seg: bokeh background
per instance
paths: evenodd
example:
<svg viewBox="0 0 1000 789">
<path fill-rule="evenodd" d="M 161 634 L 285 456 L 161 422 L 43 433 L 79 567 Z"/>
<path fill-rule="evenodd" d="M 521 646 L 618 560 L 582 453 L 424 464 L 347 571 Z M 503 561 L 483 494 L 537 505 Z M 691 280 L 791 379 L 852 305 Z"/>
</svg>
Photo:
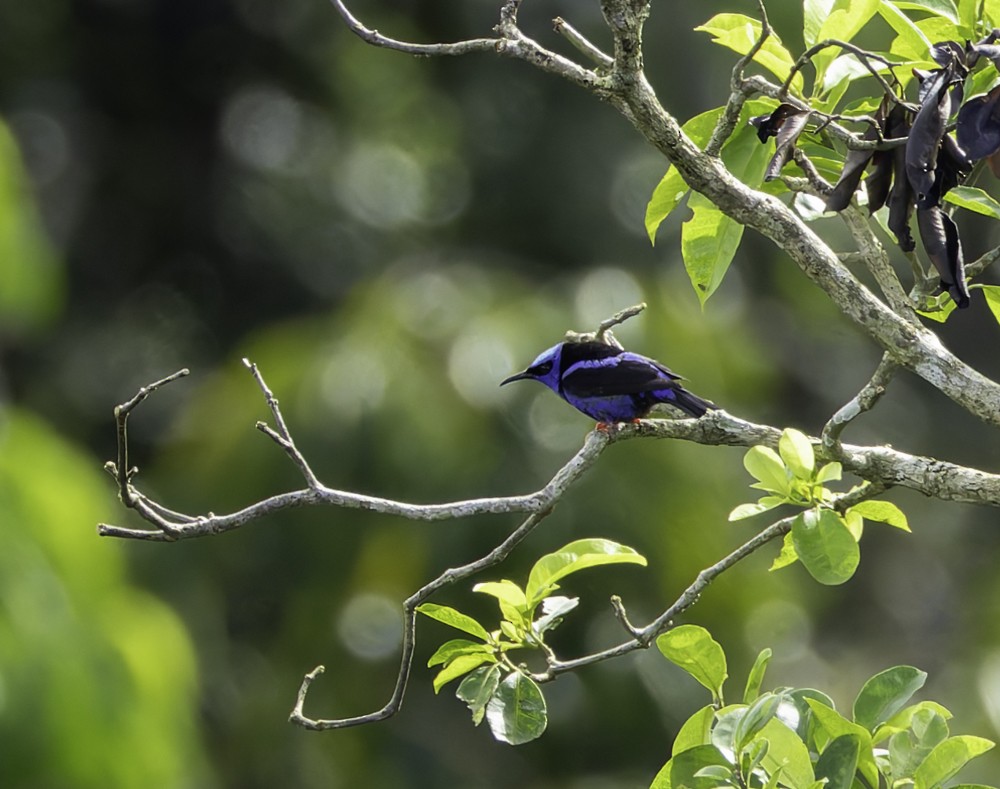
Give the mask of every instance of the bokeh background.
<svg viewBox="0 0 1000 789">
<path fill-rule="evenodd" d="M 193 373 L 143 404 L 130 425 L 140 484 L 176 510 L 223 512 L 302 484 L 292 464 L 252 426 L 269 415 L 240 358 L 258 362 L 316 473 L 332 486 L 419 503 L 538 489 L 576 451 L 591 423 L 538 386 L 496 387 L 570 328 L 585 331 L 618 309 L 644 299 L 650 308 L 618 332 L 630 347 L 660 358 L 689 378 L 692 389 L 746 418 L 813 432 L 866 381 L 879 354 L 770 244 L 748 233 L 726 282 L 702 312 L 679 262 L 679 215 L 665 223 L 653 249 L 643 234 L 643 207 L 666 165 L 609 106 L 527 66 L 487 55 L 433 61 L 370 48 L 352 36 L 324 0 L 0 0 L 0 785 L 12 787 L 645 787 L 665 759 L 678 724 L 708 699 L 653 651 L 595 666 L 546 686 L 551 728 L 541 740 L 516 749 L 493 741 L 448 689 L 434 697 L 425 658 L 451 633 L 429 620 L 420 624 L 416 667 L 403 713 L 380 725 L 318 735 L 286 723 L 302 675 L 320 662 L 329 669 L 311 691 L 306 711 L 318 718 L 361 714 L 384 704 L 397 672 L 400 600 L 446 567 L 477 558 L 518 524 L 515 516 L 422 525 L 354 511 L 294 510 L 223 536 L 166 545 L 98 539 L 97 522 L 141 524 L 119 504 L 102 464 L 114 455 L 113 407 L 147 383 L 186 365 Z M 842 588 L 821 588 L 798 567 L 767 573 L 774 550 L 764 550 L 718 580 L 686 618 L 710 628 L 730 654 L 733 699 L 757 650 L 776 651 L 766 684 L 819 686 L 847 709 L 864 678 L 898 662 L 918 665 L 932 675 L 923 694 L 954 709 L 953 731 L 1000 737 L 1000 525 L 993 510 L 941 505 L 902 491 L 891 496 L 909 513 L 914 535 L 870 526 L 858 575 Z M 573 577 L 565 588 L 584 602 L 553 636 L 560 655 L 575 656 L 622 640 L 607 599 L 619 593 L 638 622 L 654 615 L 697 575 L 764 524 L 725 522 L 730 508 L 752 497 L 738 450 L 649 441 L 617 445 L 506 564 L 476 580 L 521 579 L 536 558 L 579 536 L 607 536 L 647 555 L 650 567 L 603 568 Z M 647 36 L 648 74 L 666 105 L 682 119 L 723 102 L 733 56 L 691 29 L 719 11 L 755 12 L 750 2 L 656 3 Z M 996 468 L 997 437 L 918 379 L 902 374 L 878 410 L 853 424 L 846 438 Z M 489 35 L 497 2 L 364 1 L 355 11 L 385 33 L 424 42 Z M 994 377 L 1000 375 L 996 323 L 976 298 L 940 332 L 950 348 Z M 526 3 L 520 18 L 529 34 L 570 55 L 548 21 L 559 14 L 606 46 L 597 2 Z M 800 48 L 801 11 L 791 2 L 771 9 L 772 20 L 793 52 Z M 469 582 L 436 599 L 483 617 L 494 613 Z M 999 242 L 990 223 L 964 220 L 968 259 Z M 989 755 L 964 777 L 997 780 L 1000 755 Z M 838 222 L 822 219 L 822 232 L 847 245 Z"/>
</svg>

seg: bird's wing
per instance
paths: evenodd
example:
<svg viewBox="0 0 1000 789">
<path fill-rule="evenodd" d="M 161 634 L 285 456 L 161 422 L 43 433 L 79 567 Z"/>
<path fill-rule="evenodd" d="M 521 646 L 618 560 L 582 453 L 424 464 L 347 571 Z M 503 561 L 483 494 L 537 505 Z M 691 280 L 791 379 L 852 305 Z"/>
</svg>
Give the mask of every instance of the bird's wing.
<svg viewBox="0 0 1000 789">
<path fill-rule="evenodd" d="M 561 381 L 563 390 L 581 397 L 587 397 L 632 394 L 660 389 L 674 388 L 680 385 L 675 382 L 680 378 L 667 368 L 648 358 L 628 352 L 621 352 L 617 356 L 601 359 L 580 361 L 568 368 L 563 375 Z"/>
</svg>

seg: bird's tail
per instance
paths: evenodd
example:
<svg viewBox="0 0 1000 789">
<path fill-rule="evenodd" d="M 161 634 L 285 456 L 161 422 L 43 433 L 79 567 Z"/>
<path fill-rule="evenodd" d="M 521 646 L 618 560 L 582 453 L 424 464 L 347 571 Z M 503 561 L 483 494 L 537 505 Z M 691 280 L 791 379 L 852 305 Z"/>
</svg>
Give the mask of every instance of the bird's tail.
<svg viewBox="0 0 1000 789">
<path fill-rule="evenodd" d="M 718 408 L 715 404 L 692 393 L 683 388 L 679 387 L 674 391 L 674 398 L 669 402 L 688 414 L 695 418 L 703 416 L 708 410 L 712 410 Z"/>
</svg>

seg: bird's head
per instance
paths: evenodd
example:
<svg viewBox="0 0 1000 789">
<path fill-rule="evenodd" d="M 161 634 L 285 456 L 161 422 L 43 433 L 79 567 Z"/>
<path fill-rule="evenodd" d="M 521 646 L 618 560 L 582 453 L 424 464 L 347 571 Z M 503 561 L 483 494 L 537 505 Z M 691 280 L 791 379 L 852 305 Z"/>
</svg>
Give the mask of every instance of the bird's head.
<svg viewBox="0 0 1000 789">
<path fill-rule="evenodd" d="M 554 391 L 559 392 L 560 357 L 564 342 L 542 352 L 524 371 L 511 376 L 501 382 L 501 386 L 517 380 L 531 379 L 539 381 Z"/>
</svg>

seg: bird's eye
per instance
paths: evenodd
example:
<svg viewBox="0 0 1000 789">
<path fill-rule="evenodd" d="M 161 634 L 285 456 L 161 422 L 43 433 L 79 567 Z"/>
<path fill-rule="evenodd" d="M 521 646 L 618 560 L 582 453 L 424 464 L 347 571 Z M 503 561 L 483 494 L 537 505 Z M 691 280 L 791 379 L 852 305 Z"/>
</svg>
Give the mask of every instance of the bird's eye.
<svg viewBox="0 0 1000 789">
<path fill-rule="evenodd" d="M 541 376 L 546 374 L 550 372 L 553 366 L 553 362 L 550 360 L 538 365 L 532 369 L 532 373 L 537 376 Z"/>
</svg>

